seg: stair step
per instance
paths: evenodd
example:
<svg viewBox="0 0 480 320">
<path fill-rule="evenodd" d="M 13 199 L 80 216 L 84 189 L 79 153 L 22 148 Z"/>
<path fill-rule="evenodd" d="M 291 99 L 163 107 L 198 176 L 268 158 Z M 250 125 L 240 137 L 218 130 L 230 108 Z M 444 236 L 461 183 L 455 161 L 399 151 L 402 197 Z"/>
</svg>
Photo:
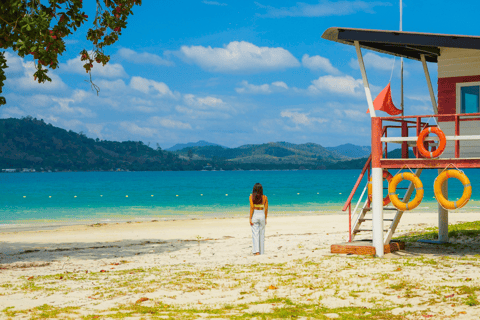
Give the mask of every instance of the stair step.
<svg viewBox="0 0 480 320">
<path fill-rule="evenodd" d="M 372 219 L 357 219 L 362 222 L 367 221 L 372 221 Z M 385 221 L 394 221 L 394 219 L 382 219 Z"/>
<path fill-rule="evenodd" d="M 383 210 L 390 211 L 397 211 L 398 209 L 396 208 L 384 207 Z M 363 210 L 367 211 L 371 211 L 373 209 L 369 208 L 364 208 Z"/>
<path fill-rule="evenodd" d="M 371 229 L 357 229 L 359 230 L 354 230 L 353 233 L 354 234 L 361 232 L 368 231 L 374 231 Z M 386 232 L 389 230 L 387 229 L 382 230 L 385 232 Z"/>
</svg>

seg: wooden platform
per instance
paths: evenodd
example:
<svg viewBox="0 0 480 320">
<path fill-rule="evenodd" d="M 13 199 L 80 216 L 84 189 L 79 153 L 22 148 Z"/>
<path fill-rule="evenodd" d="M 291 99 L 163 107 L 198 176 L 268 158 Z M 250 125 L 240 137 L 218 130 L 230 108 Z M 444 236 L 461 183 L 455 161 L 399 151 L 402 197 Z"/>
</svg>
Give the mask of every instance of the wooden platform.
<svg viewBox="0 0 480 320">
<path fill-rule="evenodd" d="M 345 243 L 335 244 L 331 245 L 331 253 L 347 254 L 366 255 L 376 255 L 376 250 L 373 245 L 371 240 L 360 240 L 362 241 L 343 242 Z M 400 241 L 392 241 L 388 245 L 384 245 L 384 253 L 391 253 L 396 251 L 405 249 L 405 243 Z"/>
</svg>

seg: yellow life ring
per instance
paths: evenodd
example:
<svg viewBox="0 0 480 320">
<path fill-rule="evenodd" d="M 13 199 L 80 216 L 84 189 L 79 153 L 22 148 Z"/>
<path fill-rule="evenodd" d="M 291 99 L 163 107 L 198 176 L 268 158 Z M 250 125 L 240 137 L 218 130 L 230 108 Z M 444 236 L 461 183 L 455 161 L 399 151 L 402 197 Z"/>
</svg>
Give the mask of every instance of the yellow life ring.
<svg viewBox="0 0 480 320">
<path fill-rule="evenodd" d="M 462 171 L 456 170 L 445 170 L 435 179 L 434 186 L 434 193 L 437 200 L 445 209 L 454 209 L 461 208 L 471 199 L 472 189 L 470 181 L 466 175 Z M 464 190 L 461 198 L 457 201 L 448 201 L 444 196 L 442 192 L 442 186 L 445 181 L 450 178 L 455 178 L 461 181 L 464 187 Z"/>
<path fill-rule="evenodd" d="M 400 210 L 403 211 L 411 210 L 415 208 L 420 204 L 422 200 L 424 195 L 424 191 L 422 181 L 414 174 L 409 172 L 406 172 L 395 175 L 389 183 L 389 188 L 388 188 L 390 200 L 395 207 Z M 398 184 L 404 180 L 409 180 L 415 185 L 416 195 L 414 199 L 407 203 L 405 203 L 399 199 L 396 193 L 396 189 Z"/>
</svg>

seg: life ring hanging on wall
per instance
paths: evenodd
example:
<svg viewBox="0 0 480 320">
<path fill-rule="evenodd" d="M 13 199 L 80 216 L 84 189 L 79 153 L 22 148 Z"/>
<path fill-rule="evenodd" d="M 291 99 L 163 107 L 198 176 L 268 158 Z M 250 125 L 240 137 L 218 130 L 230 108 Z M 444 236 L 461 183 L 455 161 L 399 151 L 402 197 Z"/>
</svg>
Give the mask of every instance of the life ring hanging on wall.
<svg viewBox="0 0 480 320">
<path fill-rule="evenodd" d="M 412 210 L 418 206 L 421 202 L 423 198 L 424 192 L 423 185 L 419 177 L 412 173 L 408 172 L 404 172 L 396 175 L 390 181 L 388 190 L 389 192 L 389 197 L 393 205 L 398 209 L 402 211 Z M 414 184 L 416 192 L 415 198 L 409 202 L 405 203 L 399 199 L 396 193 L 396 189 L 398 184 L 404 180 L 409 180 Z"/>
<path fill-rule="evenodd" d="M 418 137 L 416 145 L 419 151 L 424 157 L 431 158 L 437 158 L 442 154 L 445 149 L 446 145 L 446 136 L 440 128 L 436 127 L 429 127 L 422 130 Z M 425 148 L 424 143 L 426 137 L 429 133 L 433 133 L 438 136 L 440 141 L 438 147 L 435 151 L 431 152 Z"/>
<path fill-rule="evenodd" d="M 371 176 L 368 182 L 368 198 L 372 203 L 372 178 Z M 390 182 L 393 177 L 391 173 L 387 170 L 383 170 L 383 179 L 387 179 L 388 183 L 390 183 Z M 388 195 L 387 193 L 387 195 L 383 200 L 383 206 L 385 206 L 389 204 L 390 203 L 390 199 Z"/>
<path fill-rule="evenodd" d="M 471 199 L 472 189 L 470 181 L 466 175 L 462 171 L 458 170 L 445 170 L 435 179 L 434 186 L 434 193 L 437 200 L 445 209 L 454 209 L 461 208 Z M 448 201 L 444 196 L 442 192 L 442 186 L 445 181 L 450 178 L 455 178 L 461 181 L 464 187 L 464 190 L 462 196 L 459 200 L 455 201 Z"/>
</svg>

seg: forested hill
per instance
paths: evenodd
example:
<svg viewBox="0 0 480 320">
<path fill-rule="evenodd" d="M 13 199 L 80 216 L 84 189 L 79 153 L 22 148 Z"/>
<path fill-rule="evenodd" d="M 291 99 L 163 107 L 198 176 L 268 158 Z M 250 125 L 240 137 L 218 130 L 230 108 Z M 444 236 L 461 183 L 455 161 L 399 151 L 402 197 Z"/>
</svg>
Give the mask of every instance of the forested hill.
<svg viewBox="0 0 480 320">
<path fill-rule="evenodd" d="M 115 142 L 88 138 L 84 135 L 69 131 L 47 124 L 43 121 L 28 117 L 21 119 L 0 119 L 0 168 L 33 168 L 37 170 L 66 171 L 119 170 L 202 170 L 204 163 L 181 159 L 176 155 L 159 149 L 155 150 L 139 141 Z"/>
</svg>

